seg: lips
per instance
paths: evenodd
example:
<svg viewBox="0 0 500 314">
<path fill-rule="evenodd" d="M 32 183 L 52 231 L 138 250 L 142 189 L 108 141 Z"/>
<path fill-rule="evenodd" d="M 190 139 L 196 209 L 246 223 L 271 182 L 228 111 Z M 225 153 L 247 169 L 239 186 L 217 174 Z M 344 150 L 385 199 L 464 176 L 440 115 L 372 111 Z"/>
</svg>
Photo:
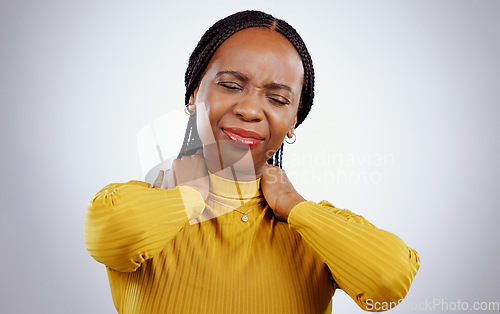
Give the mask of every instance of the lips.
<svg viewBox="0 0 500 314">
<path fill-rule="evenodd" d="M 228 139 L 234 143 L 239 146 L 246 147 L 253 147 L 257 145 L 263 141 L 263 136 L 253 131 L 236 128 L 223 128 L 222 130 Z"/>
</svg>

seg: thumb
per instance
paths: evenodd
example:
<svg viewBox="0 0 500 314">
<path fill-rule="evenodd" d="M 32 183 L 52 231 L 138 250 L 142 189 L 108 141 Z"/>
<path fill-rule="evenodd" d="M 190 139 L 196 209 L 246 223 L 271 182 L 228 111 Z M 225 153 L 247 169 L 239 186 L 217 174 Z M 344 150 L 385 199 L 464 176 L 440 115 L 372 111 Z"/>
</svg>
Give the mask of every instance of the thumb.
<svg viewBox="0 0 500 314">
<path fill-rule="evenodd" d="M 164 171 L 162 170 L 160 170 L 158 176 L 155 181 L 153 185 L 154 188 L 159 188 L 161 185 L 164 175 Z"/>
</svg>

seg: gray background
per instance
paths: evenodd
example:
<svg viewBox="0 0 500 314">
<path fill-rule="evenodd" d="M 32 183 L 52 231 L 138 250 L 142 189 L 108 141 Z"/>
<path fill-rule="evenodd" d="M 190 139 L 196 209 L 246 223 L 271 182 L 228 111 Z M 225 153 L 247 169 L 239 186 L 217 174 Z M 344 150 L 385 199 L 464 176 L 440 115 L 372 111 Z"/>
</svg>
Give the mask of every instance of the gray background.
<svg viewBox="0 0 500 314">
<path fill-rule="evenodd" d="M 337 206 L 359 213 L 379 227 L 395 233 L 420 254 L 422 264 L 406 299 L 394 312 L 416 312 L 410 307 L 438 300 L 450 302 L 500 301 L 499 189 L 500 43 L 500 1 L 256 1 L 250 2 L 203 1 L 0 1 L 0 5 L 1 205 L 0 313 L 114 313 L 105 268 L 87 254 L 83 240 L 83 223 L 86 206 L 99 189 L 109 183 L 143 178 L 136 140 L 140 130 L 154 120 L 183 106 L 183 75 L 189 55 L 204 31 L 217 20 L 242 9 L 261 9 L 287 21 L 299 31 L 311 52 L 317 73 L 315 105 L 304 125 L 297 128 L 297 142 L 285 148 L 284 166 L 299 192 L 312 201 L 328 200 Z M 363 313 L 346 294 L 338 290 L 333 300 L 335 313 Z"/>
</svg>

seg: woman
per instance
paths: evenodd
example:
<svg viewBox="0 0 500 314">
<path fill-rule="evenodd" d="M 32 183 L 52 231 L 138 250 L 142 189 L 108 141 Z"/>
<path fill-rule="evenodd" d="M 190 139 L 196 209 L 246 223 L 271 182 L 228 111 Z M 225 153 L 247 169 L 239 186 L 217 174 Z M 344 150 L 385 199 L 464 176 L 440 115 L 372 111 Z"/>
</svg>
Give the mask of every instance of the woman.
<svg viewBox="0 0 500 314">
<path fill-rule="evenodd" d="M 306 117 L 312 105 L 314 81 L 312 62 L 303 41 L 293 28 L 286 23 L 262 12 L 248 11 L 234 14 L 218 22 L 207 31 L 192 54 L 186 74 L 186 113 L 191 114 L 182 150 L 170 169 L 160 172 L 153 185 L 138 181 L 105 186 L 94 198 L 87 209 L 85 224 L 85 241 L 90 254 L 98 261 L 106 265 L 114 302 L 119 313 L 330 313 L 332 308 L 331 299 L 337 288 L 344 289 L 363 310 L 377 310 L 390 308 L 404 298 L 419 267 L 418 254 L 393 234 L 376 228 L 362 217 L 344 209 L 338 209 L 325 200 L 319 204 L 305 200 L 294 188 L 281 167 L 283 141 L 294 138 L 294 130 Z"/>
</svg>

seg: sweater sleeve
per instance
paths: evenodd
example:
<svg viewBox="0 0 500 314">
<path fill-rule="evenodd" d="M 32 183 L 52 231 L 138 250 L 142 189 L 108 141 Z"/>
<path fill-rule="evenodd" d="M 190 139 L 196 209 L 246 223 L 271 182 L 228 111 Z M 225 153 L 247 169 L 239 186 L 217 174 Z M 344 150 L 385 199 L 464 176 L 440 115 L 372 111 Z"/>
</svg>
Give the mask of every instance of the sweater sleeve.
<svg viewBox="0 0 500 314">
<path fill-rule="evenodd" d="M 344 209 L 338 209 L 328 202 L 324 201 L 318 204 L 309 201 L 297 204 L 290 213 L 288 220 L 289 226 L 300 234 L 305 240 L 320 256 L 330 269 L 332 276 L 338 286 L 348 294 L 362 309 L 370 311 L 380 310 L 382 303 L 392 307 L 400 302 L 406 295 L 420 264 L 418 253 L 414 250 L 406 246 L 404 242 L 394 234 L 377 228 L 362 217 Z"/>
<path fill-rule="evenodd" d="M 200 193 L 189 187 L 182 186 L 171 189 L 154 188 L 144 182 L 136 181 L 125 183 L 110 184 L 100 190 L 87 207 L 84 226 L 84 238 L 87 249 L 92 257 L 112 269 L 123 272 L 129 272 L 134 271 L 146 260 L 154 257 L 162 251 L 165 246 L 181 229 L 192 218 L 200 215 L 206 205 Z"/>
</svg>

